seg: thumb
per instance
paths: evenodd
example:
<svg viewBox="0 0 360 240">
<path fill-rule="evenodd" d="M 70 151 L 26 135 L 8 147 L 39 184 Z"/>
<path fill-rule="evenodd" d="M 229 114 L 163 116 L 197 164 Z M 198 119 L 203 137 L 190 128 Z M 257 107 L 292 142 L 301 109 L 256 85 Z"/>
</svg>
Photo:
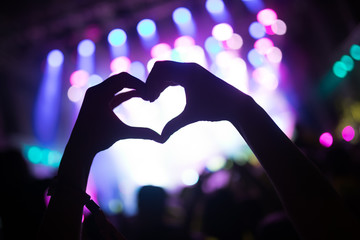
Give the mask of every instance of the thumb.
<svg viewBox="0 0 360 240">
<path fill-rule="evenodd" d="M 194 121 L 191 120 L 186 113 L 187 112 L 184 112 L 182 113 L 168 122 L 165 126 L 162 132 L 161 137 L 161 142 L 164 143 L 169 139 L 171 135 L 183 127 L 194 122 Z"/>
</svg>

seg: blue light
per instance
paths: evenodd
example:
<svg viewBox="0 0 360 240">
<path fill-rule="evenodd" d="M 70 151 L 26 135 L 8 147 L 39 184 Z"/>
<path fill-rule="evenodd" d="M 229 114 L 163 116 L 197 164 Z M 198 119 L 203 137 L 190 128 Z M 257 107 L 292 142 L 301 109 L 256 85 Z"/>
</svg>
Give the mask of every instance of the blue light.
<svg viewBox="0 0 360 240">
<path fill-rule="evenodd" d="M 54 67 L 58 67 L 62 65 L 64 60 L 64 56 L 62 52 L 59 50 L 55 49 L 55 50 L 50 51 L 47 57 L 47 61 L 49 66 Z"/>
<path fill-rule="evenodd" d="M 84 39 L 86 40 L 82 40 L 78 45 L 78 46 L 77 50 L 79 55 L 84 57 L 88 57 L 94 54 L 95 50 L 95 46 L 94 42 L 88 39 Z"/>
<path fill-rule="evenodd" d="M 259 11 L 264 8 L 264 4 L 262 0 L 242 0 L 242 1 L 246 7 L 250 12 L 255 13 Z"/>
<path fill-rule="evenodd" d="M 146 38 L 154 35 L 156 31 L 156 26 L 154 21 L 149 19 L 144 19 L 140 21 L 137 26 L 137 30 L 139 35 Z"/>
<path fill-rule="evenodd" d="M 43 78 L 39 86 L 38 94 L 37 95 L 34 106 L 33 119 L 33 126 L 35 135 L 37 139 L 40 143 L 45 145 L 50 144 L 54 141 L 58 132 L 57 130 L 59 119 L 61 96 L 62 76 L 62 72 L 63 54 L 59 50 L 55 50 L 50 52 L 47 59 L 47 63 L 44 74 Z"/>
<path fill-rule="evenodd" d="M 221 46 L 220 42 L 213 37 L 208 37 L 205 42 L 205 48 L 208 52 L 212 54 L 216 54 L 220 52 L 222 50 L 222 46 Z"/>
<path fill-rule="evenodd" d="M 175 9 L 172 15 L 172 17 L 175 23 L 179 25 L 186 24 L 190 22 L 191 22 L 192 17 L 191 12 L 186 8 L 182 7 Z"/>
<path fill-rule="evenodd" d="M 256 49 L 251 49 L 253 50 L 250 50 L 247 57 L 251 65 L 255 66 L 253 67 L 258 67 L 264 64 L 265 59 L 264 56 L 259 53 Z"/>
<path fill-rule="evenodd" d="M 115 46 L 119 46 L 123 45 L 126 41 L 127 40 L 127 36 L 124 30 L 120 29 L 113 29 L 108 35 L 108 41 L 110 45 Z"/>
<path fill-rule="evenodd" d="M 258 22 L 254 22 L 250 24 L 249 28 L 249 32 L 251 36 L 255 39 L 258 39 L 264 37 L 266 33 L 265 27 L 261 24 Z"/>
<path fill-rule="evenodd" d="M 206 8 L 209 13 L 214 14 L 218 14 L 223 12 L 225 8 L 224 4 L 222 0 L 207 0 L 206 3 Z"/>
<path fill-rule="evenodd" d="M 138 61 L 135 61 L 130 64 L 130 71 L 129 69 L 130 74 L 134 76 L 143 81 L 145 81 L 146 77 L 146 70 L 144 64 Z"/>
</svg>

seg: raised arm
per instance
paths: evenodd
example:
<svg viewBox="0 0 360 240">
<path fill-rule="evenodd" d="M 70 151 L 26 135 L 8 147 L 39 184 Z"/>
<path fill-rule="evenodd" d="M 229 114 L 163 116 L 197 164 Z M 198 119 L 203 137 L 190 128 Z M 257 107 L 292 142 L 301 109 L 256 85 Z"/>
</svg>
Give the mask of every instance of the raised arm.
<svg viewBox="0 0 360 240">
<path fill-rule="evenodd" d="M 113 107 L 121 102 L 133 97 L 139 96 L 144 92 L 145 84 L 139 80 L 126 73 L 121 73 L 111 77 L 95 87 L 89 88 L 86 93 L 85 98 L 78 117 L 64 152 L 58 171 L 58 181 L 55 192 L 51 198 L 39 235 L 39 239 L 80 239 L 81 223 L 84 204 L 84 199 L 87 182 L 90 169 L 94 156 L 99 152 L 108 148 L 118 140 L 128 138 L 159 139 L 159 135 L 152 130 L 141 128 L 130 127 L 120 121 L 113 112 Z M 122 88 L 129 88 L 135 90 L 114 97 Z"/>
<path fill-rule="evenodd" d="M 167 140 L 172 134 L 185 125 L 202 120 L 209 121 L 228 120 L 235 126 L 255 154 L 271 180 L 282 202 L 287 213 L 298 232 L 305 239 L 360 239 L 359 231 L 360 225 L 345 206 L 330 184 L 307 158 L 278 127 L 265 111 L 249 96 L 236 89 L 215 76 L 197 64 L 191 63 L 178 63 L 167 61 L 156 63 L 147 80 L 147 98 L 153 102 L 165 88 L 172 85 L 180 85 L 184 87 L 186 94 L 186 106 L 183 113 L 168 123 L 162 133 L 163 141 Z"/>
</svg>

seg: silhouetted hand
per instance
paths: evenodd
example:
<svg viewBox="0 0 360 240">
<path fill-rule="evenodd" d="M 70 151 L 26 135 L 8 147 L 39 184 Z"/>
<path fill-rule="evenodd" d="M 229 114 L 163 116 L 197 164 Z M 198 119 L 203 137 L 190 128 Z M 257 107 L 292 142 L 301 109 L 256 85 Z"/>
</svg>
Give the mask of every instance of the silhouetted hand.
<svg viewBox="0 0 360 240">
<path fill-rule="evenodd" d="M 170 86 L 180 85 L 185 88 L 186 98 L 186 105 L 182 113 L 167 123 L 162 132 L 162 141 L 165 142 L 174 132 L 187 125 L 199 121 L 211 121 L 230 120 L 234 117 L 234 113 L 239 111 L 238 102 L 242 97 L 247 96 L 235 88 L 214 75 L 196 63 L 182 63 L 166 61 L 156 62 L 146 81 L 146 94 L 144 97 L 145 100 L 155 101 L 159 96 L 163 90 Z"/>
<path fill-rule="evenodd" d="M 127 73 L 121 73 L 110 77 L 103 82 L 96 86 L 89 88 L 86 93 L 80 112 L 73 130 L 70 140 L 72 142 L 85 144 L 90 151 L 98 152 L 108 148 L 117 141 L 121 139 L 133 138 L 148 139 L 158 141 L 160 136 L 155 131 L 146 128 L 132 127 L 129 126 L 120 121 L 113 111 L 114 108 L 123 102 L 133 97 L 140 97 L 144 91 L 145 85 L 143 82 Z M 116 94 L 124 88 L 135 89 L 128 92 L 119 94 L 115 97 Z"/>
</svg>

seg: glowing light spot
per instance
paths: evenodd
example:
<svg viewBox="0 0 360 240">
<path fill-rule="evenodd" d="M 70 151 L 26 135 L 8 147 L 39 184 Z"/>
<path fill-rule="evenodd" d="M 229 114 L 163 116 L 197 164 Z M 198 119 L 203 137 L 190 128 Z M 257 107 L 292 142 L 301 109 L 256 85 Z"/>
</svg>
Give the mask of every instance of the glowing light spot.
<svg viewBox="0 0 360 240">
<path fill-rule="evenodd" d="M 212 36 L 216 39 L 220 41 L 225 41 L 231 38 L 233 34 L 233 29 L 229 24 L 225 23 L 222 23 L 215 25 L 212 30 Z"/>
<path fill-rule="evenodd" d="M 192 37 L 188 36 L 182 36 L 178 38 L 174 41 L 174 46 L 175 48 L 184 47 L 188 47 L 193 46 L 195 45 L 195 41 Z"/>
<path fill-rule="evenodd" d="M 108 203 L 108 207 L 111 212 L 111 213 L 116 214 L 121 213 L 123 209 L 123 205 L 121 201 L 117 199 L 111 199 Z"/>
<path fill-rule="evenodd" d="M 258 22 L 259 22 L 265 26 L 267 26 L 271 25 L 276 21 L 277 17 L 277 15 L 275 11 L 271 9 L 264 9 L 260 11 L 259 11 L 257 15 L 257 18 Z"/>
<path fill-rule="evenodd" d="M 223 51 L 219 53 L 216 56 L 215 60 L 216 64 L 220 67 L 226 68 L 229 64 L 230 63 L 236 58 L 236 56 L 233 52 L 229 51 Z"/>
<path fill-rule="evenodd" d="M 190 186 L 196 184 L 198 182 L 199 176 L 197 172 L 193 169 L 188 169 L 183 172 L 181 177 L 182 179 L 182 181 L 185 185 Z"/>
<path fill-rule="evenodd" d="M 213 37 L 208 37 L 205 42 L 205 48 L 207 51 L 208 52 L 212 54 L 216 54 L 220 52 L 222 49 L 222 45 L 218 40 Z"/>
<path fill-rule="evenodd" d="M 278 80 L 275 74 L 273 73 L 268 69 L 264 67 L 259 67 L 253 71 L 253 76 L 254 80 L 260 84 L 262 86 L 269 90 L 275 90 L 278 86 Z"/>
<path fill-rule="evenodd" d="M 91 74 L 93 75 L 90 75 L 88 82 L 89 87 L 95 86 L 96 85 L 102 82 L 103 80 L 100 76 L 96 74 Z"/>
<path fill-rule="evenodd" d="M 265 61 L 265 57 L 261 54 L 259 52 L 257 49 L 253 49 L 251 50 L 250 50 L 247 56 L 248 60 L 252 66 L 257 67 L 259 67 L 263 65 Z"/>
<path fill-rule="evenodd" d="M 241 36 L 238 34 L 234 33 L 230 39 L 226 40 L 226 46 L 231 49 L 236 50 L 237 50 L 241 48 L 243 44 L 243 40 Z"/>
<path fill-rule="evenodd" d="M 347 71 L 352 71 L 354 67 L 354 61 L 350 56 L 346 55 L 342 56 L 342 57 L 340 61 L 345 64 Z"/>
<path fill-rule="evenodd" d="M 78 70 L 74 72 L 70 75 L 70 81 L 71 85 L 78 87 L 81 87 L 86 85 L 88 81 L 89 77 L 89 73 L 83 70 Z"/>
<path fill-rule="evenodd" d="M 254 44 L 254 48 L 258 50 L 259 53 L 265 55 L 269 49 L 271 49 L 274 45 L 272 41 L 268 38 L 260 38 L 262 39 L 258 39 Z"/>
<path fill-rule="evenodd" d="M 217 171 L 221 169 L 225 166 L 226 160 L 223 156 L 215 156 L 208 160 L 206 167 L 209 171 L 213 172 Z"/>
<path fill-rule="evenodd" d="M 116 58 L 110 62 L 110 68 L 113 74 L 114 73 L 128 72 L 131 63 L 130 59 L 124 56 Z"/>
<path fill-rule="evenodd" d="M 175 9 L 172 15 L 173 20 L 175 23 L 180 25 L 185 24 L 191 22 L 192 18 L 191 12 L 186 8 L 182 7 Z"/>
<path fill-rule="evenodd" d="M 272 24 L 271 25 L 271 29 L 275 34 L 279 35 L 283 35 L 285 34 L 287 30 L 287 26 L 286 26 L 285 22 L 279 19 L 278 19 Z"/>
<path fill-rule="evenodd" d="M 280 49 L 276 47 L 272 47 L 267 51 L 266 55 L 269 61 L 269 62 L 274 63 L 280 63 L 282 59 L 282 53 Z"/>
<path fill-rule="evenodd" d="M 154 35 L 156 31 L 156 25 L 154 21 L 150 19 L 142 19 L 137 25 L 137 30 L 139 35 L 146 38 Z"/>
<path fill-rule="evenodd" d="M 352 58 L 358 61 L 360 60 L 360 46 L 356 44 L 355 44 L 351 46 L 350 50 L 350 54 Z"/>
<path fill-rule="evenodd" d="M 346 126 L 342 131 L 342 136 L 345 141 L 349 142 L 354 139 L 355 135 L 355 131 L 353 127 L 351 126 Z"/>
<path fill-rule="evenodd" d="M 208 12 L 214 14 L 218 14 L 223 12 L 225 8 L 225 6 L 222 0 L 207 0 L 205 6 Z"/>
<path fill-rule="evenodd" d="M 130 66 L 129 73 L 134 76 L 143 81 L 145 81 L 146 76 L 146 72 L 144 64 L 138 61 L 135 61 L 130 64 Z"/>
<path fill-rule="evenodd" d="M 48 154 L 48 161 L 47 161 L 49 166 L 56 167 L 58 167 L 60 164 L 61 159 L 62 155 L 57 151 L 52 151 L 50 150 Z"/>
<path fill-rule="evenodd" d="M 67 94 L 67 95 L 70 101 L 74 102 L 78 102 L 82 101 L 83 98 L 85 94 L 85 92 L 82 88 L 74 86 L 72 86 L 68 89 Z"/>
<path fill-rule="evenodd" d="M 43 156 L 42 151 L 39 147 L 33 146 L 29 148 L 27 155 L 30 162 L 35 164 L 39 164 L 42 160 Z"/>
<path fill-rule="evenodd" d="M 347 73 L 347 69 L 346 65 L 342 62 L 340 61 L 338 61 L 334 63 L 333 68 L 333 72 L 337 77 L 342 78 L 346 77 Z"/>
<path fill-rule="evenodd" d="M 321 134 L 320 138 L 319 136 L 319 141 L 322 146 L 323 144 L 323 146 L 328 148 L 329 147 L 333 144 L 333 139 L 332 135 L 328 132 L 324 132 L 326 133 Z"/>
<path fill-rule="evenodd" d="M 171 49 L 170 45 L 169 45 L 165 43 L 161 43 L 156 45 L 151 49 L 151 56 L 154 58 L 158 58 L 160 60 L 169 60 L 171 57 Z"/>
<path fill-rule="evenodd" d="M 52 67 L 58 67 L 62 65 L 64 60 L 64 56 L 62 52 L 60 50 L 54 49 L 56 50 L 53 50 L 48 53 L 47 60 L 48 64 Z"/>
<path fill-rule="evenodd" d="M 265 28 L 263 25 L 258 22 L 254 22 L 250 24 L 249 29 L 249 33 L 254 39 L 258 39 L 264 37 L 266 33 Z"/>
<path fill-rule="evenodd" d="M 124 30 L 120 29 L 113 29 L 108 35 L 108 41 L 110 45 L 115 46 L 119 46 L 123 45 L 126 41 L 127 40 L 127 36 Z"/>
<path fill-rule="evenodd" d="M 78 49 L 77 47 L 78 54 L 84 57 L 87 57 L 93 55 L 95 51 L 95 46 L 94 42 L 88 39 L 84 39 L 86 40 L 82 40 L 78 45 Z"/>
</svg>

